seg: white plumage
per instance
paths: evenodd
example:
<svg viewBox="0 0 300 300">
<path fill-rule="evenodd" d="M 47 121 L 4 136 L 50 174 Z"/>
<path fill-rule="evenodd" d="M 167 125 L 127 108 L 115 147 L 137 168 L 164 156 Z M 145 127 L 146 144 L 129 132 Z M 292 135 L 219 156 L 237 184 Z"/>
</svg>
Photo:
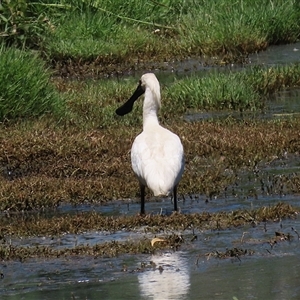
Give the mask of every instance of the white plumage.
<svg viewBox="0 0 300 300">
<path fill-rule="evenodd" d="M 141 214 L 144 214 L 145 189 L 146 185 L 154 194 L 154 196 L 173 194 L 174 200 L 174 210 L 177 210 L 177 186 L 183 173 L 184 167 L 184 153 L 182 144 L 178 136 L 160 125 L 157 116 L 157 112 L 161 105 L 160 98 L 160 86 L 156 76 L 152 73 L 147 73 L 142 76 L 138 87 L 131 98 L 115 112 L 119 115 L 125 115 L 131 111 L 135 100 L 145 92 L 143 108 L 143 131 L 135 139 L 132 146 L 131 153 L 132 168 L 139 181 L 141 190 Z"/>
</svg>

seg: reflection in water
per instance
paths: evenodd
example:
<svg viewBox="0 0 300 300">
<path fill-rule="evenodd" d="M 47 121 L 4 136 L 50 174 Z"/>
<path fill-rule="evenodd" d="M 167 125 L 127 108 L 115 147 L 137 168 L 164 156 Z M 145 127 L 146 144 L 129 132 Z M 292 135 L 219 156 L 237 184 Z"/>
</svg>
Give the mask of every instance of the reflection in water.
<svg viewBox="0 0 300 300">
<path fill-rule="evenodd" d="M 182 252 L 173 252 L 171 253 L 166 253 L 154 255 L 151 257 L 151 261 L 157 265 L 155 269 L 143 272 L 138 275 L 138 279 L 142 297 L 149 299 L 185 299 L 189 291 L 190 283 L 190 276 L 189 272 L 187 259 Z"/>
</svg>

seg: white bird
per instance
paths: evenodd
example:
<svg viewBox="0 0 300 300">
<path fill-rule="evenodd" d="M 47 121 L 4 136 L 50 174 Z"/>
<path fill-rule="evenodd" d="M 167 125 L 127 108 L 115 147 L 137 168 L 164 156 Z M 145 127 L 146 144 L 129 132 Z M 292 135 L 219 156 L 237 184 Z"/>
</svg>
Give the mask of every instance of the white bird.
<svg viewBox="0 0 300 300">
<path fill-rule="evenodd" d="M 182 144 L 178 136 L 160 125 L 157 116 L 157 112 L 161 105 L 160 85 L 156 77 L 153 73 L 147 73 L 142 76 L 139 82 L 137 89 L 128 101 L 116 110 L 116 113 L 121 116 L 131 112 L 134 103 L 141 95 L 145 93 L 143 108 L 143 131 L 134 140 L 131 151 L 131 160 L 133 170 L 139 181 L 141 196 L 141 214 L 145 214 L 145 187 L 147 187 L 157 196 L 173 194 L 174 204 L 174 210 L 177 211 L 177 187 L 184 170 L 184 153 Z"/>
</svg>

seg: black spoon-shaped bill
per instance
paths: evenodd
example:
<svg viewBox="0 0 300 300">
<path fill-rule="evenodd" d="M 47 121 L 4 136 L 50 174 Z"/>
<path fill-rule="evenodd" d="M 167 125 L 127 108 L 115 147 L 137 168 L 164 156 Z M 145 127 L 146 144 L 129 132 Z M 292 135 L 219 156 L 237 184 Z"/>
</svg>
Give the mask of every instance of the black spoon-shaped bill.
<svg viewBox="0 0 300 300">
<path fill-rule="evenodd" d="M 137 88 L 133 94 L 128 101 L 123 104 L 122 106 L 117 109 L 116 110 L 116 114 L 120 116 L 123 116 L 131 112 L 135 101 L 142 95 L 145 91 L 144 87 L 140 84 L 142 83 L 140 82 Z"/>
</svg>

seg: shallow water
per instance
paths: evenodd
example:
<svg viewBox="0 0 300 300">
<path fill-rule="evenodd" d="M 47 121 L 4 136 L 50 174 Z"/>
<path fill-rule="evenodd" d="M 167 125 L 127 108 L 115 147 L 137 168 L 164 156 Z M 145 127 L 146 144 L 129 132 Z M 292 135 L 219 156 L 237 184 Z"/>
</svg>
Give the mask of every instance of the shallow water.
<svg viewBox="0 0 300 300">
<path fill-rule="evenodd" d="M 24 262 L 11 261 L 0 263 L 0 299 L 182 299 L 300 299 L 300 242 L 297 232 L 300 232 L 300 217 L 277 222 L 256 224 L 219 231 L 199 231 L 190 229 L 182 232 L 185 242 L 178 251 L 156 251 L 154 255 L 124 255 L 114 258 L 82 257 L 72 257 L 53 259 L 31 259 Z M 187 214 L 206 211 L 213 212 L 255 208 L 284 201 L 297 207 L 299 206 L 300 195 L 289 192 L 285 187 L 285 176 L 291 178 L 298 175 L 300 170 L 300 156 L 284 153 L 279 157 L 270 162 L 262 162 L 253 170 L 240 170 L 236 175 L 236 183 L 211 199 L 204 195 L 181 195 L 179 201 L 180 212 Z M 88 232 L 76 235 L 67 234 L 60 237 L 13 238 L 10 243 L 23 246 L 42 245 L 50 245 L 57 248 L 73 247 L 82 244 L 93 245 L 113 240 L 123 241 L 139 239 L 145 237 L 150 239 L 154 236 L 141 229 L 132 232 Z M 261 118 L 274 118 L 299 117 L 300 107 L 300 90 L 289 90 L 280 92 L 272 102 L 268 103 L 267 109 L 257 117 Z M 113 201 L 106 205 L 81 205 L 74 207 L 63 204 L 55 213 L 59 214 L 74 213 L 81 211 L 96 211 L 108 215 L 135 215 L 141 207 L 137 200 Z M 300 53 L 300 43 L 292 45 L 271 47 L 266 52 L 249 56 L 250 63 L 270 65 L 299 61 Z M 150 200 L 146 205 L 147 213 L 158 214 L 171 214 L 173 206 L 170 198 Z M 247 250 L 247 254 L 224 259 L 218 258 L 218 254 L 234 248 Z M 207 113 L 187 116 L 190 120 L 229 117 L 223 113 Z M 176 68 L 176 72 L 183 73 L 190 69 L 196 71 L 204 66 L 191 60 L 189 64 Z M 292 235 L 291 241 L 283 240 L 271 245 L 269 241 L 275 237 L 275 231 Z M 230 177 L 232 171 L 225 170 Z M 198 238 L 192 241 L 194 234 Z M 166 73 L 170 71 L 166 65 Z M 164 232 L 165 235 L 173 232 Z"/>
<path fill-rule="evenodd" d="M 253 64 L 257 64 L 269 66 L 282 65 L 300 62 L 300 42 L 296 43 L 287 45 L 278 45 L 269 47 L 266 51 L 260 52 L 256 54 L 253 54 L 249 55 L 249 63 Z"/>
<path fill-rule="evenodd" d="M 300 277 L 300 241 L 291 228 L 299 228 L 299 220 L 285 220 L 280 223 L 259 224 L 255 227 L 234 228 L 221 231 L 214 231 L 194 232 L 199 238 L 193 242 L 187 242 L 180 251 L 158 251 L 153 255 L 137 255 L 132 257 L 127 255 L 111 259 L 87 257 L 50 260 L 32 260 L 25 263 L 15 262 L 9 262 L 2 266 L 2 272 L 5 276 L 1 280 L 2 290 L 1 299 L 73 299 L 129 299 L 233 299 L 234 295 L 238 299 L 299 299 L 300 295 L 299 281 Z M 248 249 L 249 254 L 244 256 L 220 259 L 207 254 L 213 251 L 222 251 L 233 247 Z M 274 236 L 275 231 L 290 233 L 294 238 L 290 241 L 282 241 L 271 247 L 267 240 Z M 186 240 L 191 235 L 187 231 Z"/>
<path fill-rule="evenodd" d="M 154 255 L 124 255 L 114 258 L 82 257 L 73 257 L 54 259 L 39 259 L 22 262 L 6 262 L 0 264 L 0 272 L 4 275 L 0 281 L 2 288 L 0 292 L 1 299 L 52 299 L 56 297 L 60 299 L 119 299 L 234 299 L 300 299 L 300 242 L 297 234 L 300 230 L 300 218 L 295 218 L 273 223 L 269 222 L 217 231 L 202 231 L 189 229 L 182 232 L 185 242 L 178 251 L 166 250 L 157 250 Z M 260 179 L 270 180 L 278 174 L 293 174 L 300 170 L 300 158 L 287 154 L 269 163 L 261 163 L 258 174 L 241 170 L 235 185 L 235 192 L 229 195 L 228 192 L 208 201 L 205 196 L 195 195 L 179 203 L 183 213 L 227 211 L 273 204 L 284 201 L 299 207 L 299 195 L 287 194 L 281 195 L 275 188 L 271 194 L 261 189 Z M 50 245 L 58 248 L 86 244 L 92 245 L 112 240 L 124 241 L 144 238 L 151 239 L 153 235 L 140 229 L 134 232 L 121 231 L 112 233 L 106 232 L 87 232 L 82 234 L 48 238 L 44 237 L 23 239 L 12 239 L 11 243 L 25 246 L 34 245 Z M 135 214 L 139 209 L 139 203 L 122 204 L 121 201 L 103 206 L 93 206 L 91 209 L 109 214 Z M 146 202 L 146 210 L 152 213 L 171 212 L 173 206 L 169 198 L 162 201 Z M 221 253 L 234 248 L 247 250 L 246 255 L 222 259 L 215 256 L 217 251 Z M 275 237 L 275 232 L 290 234 L 293 239 L 279 241 L 272 246 L 269 242 Z M 256 191 L 257 197 L 246 196 L 248 187 Z M 64 206 L 61 213 L 73 212 L 74 208 Z M 84 212 L 88 206 L 76 207 Z M 174 233 L 172 232 L 163 232 L 162 236 Z M 198 238 L 192 241 L 194 234 Z"/>
<path fill-rule="evenodd" d="M 289 89 L 283 90 L 275 94 L 270 100 L 266 102 L 265 107 L 263 111 L 248 112 L 228 111 L 225 110 L 221 111 L 208 111 L 193 113 L 189 113 L 185 115 L 185 120 L 190 121 L 211 120 L 216 119 L 223 120 L 221 119 L 231 118 L 239 120 L 250 119 L 279 119 L 296 118 L 300 117 L 300 88 L 291 88 Z"/>
<path fill-rule="evenodd" d="M 160 74 L 160 77 L 169 76 L 170 74 L 174 74 L 180 76 L 187 74 L 204 74 L 214 69 L 225 70 L 231 69 L 232 70 L 237 70 L 248 67 L 248 66 L 259 65 L 271 66 L 282 65 L 300 62 L 300 42 L 292 44 L 286 45 L 281 45 L 271 46 L 265 51 L 249 55 L 247 59 L 245 59 L 245 64 L 238 63 L 224 66 L 225 67 L 207 65 L 202 59 L 198 59 L 192 58 L 181 61 L 166 62 L 162 65 L 157 63 L 157 65 L 153 64 L 147 69 L 142 72 L 151 72 L 155 71 L 156 74 Z M 132 72 L 128 75 L 132 76 L 139 77 L 140 71 L 138 72 Z"/>
</svg>

